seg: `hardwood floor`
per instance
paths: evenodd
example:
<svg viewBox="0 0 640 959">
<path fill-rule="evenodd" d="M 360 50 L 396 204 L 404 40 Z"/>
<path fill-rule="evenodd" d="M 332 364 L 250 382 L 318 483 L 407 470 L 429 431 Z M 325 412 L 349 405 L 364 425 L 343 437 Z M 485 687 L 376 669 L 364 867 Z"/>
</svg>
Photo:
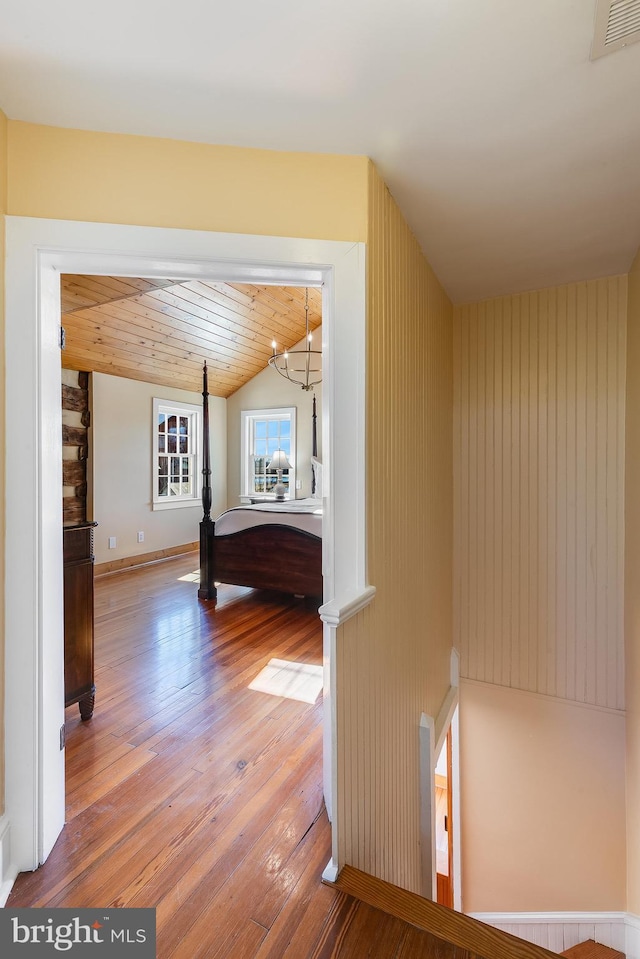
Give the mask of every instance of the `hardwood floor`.
<svg viewBox="0 0 640 959">
<path fill-rule="evenodd" d="M 19 875 L 6 907 L 41 906 L 155 906 L 159 957 L 255 959 L 328 959 L 332 957 L 433 957 L 468 959 L 469 955 L 319 882 L 330 856 L 330 832 L 322 797 L 322 697 L 309 704 L 249 689 L 249 684 L 271 658 L 318 665 L 322 664 L 322 631 L 317 611 L 301 600 L 233 587 L 221 587 L 216 611 L 197 600 L 193 577 L 198 555 L 192 554 L 148 567 L 96 579 L 96 710 L 90 723 L 81 722 L 76 705 L 66 710 L 67 824 L 49 859 L 37 872 Z"/>
</svg>

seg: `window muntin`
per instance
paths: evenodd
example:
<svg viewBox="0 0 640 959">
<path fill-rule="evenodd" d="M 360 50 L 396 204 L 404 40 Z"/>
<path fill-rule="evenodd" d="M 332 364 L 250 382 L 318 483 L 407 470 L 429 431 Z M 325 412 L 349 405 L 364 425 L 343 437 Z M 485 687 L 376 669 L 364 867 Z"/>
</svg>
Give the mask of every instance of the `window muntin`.
<svg viewBox="0 0 640 959">
<path fill-rule="evenodd" d="M 174 506 L 195 505 L 199 498 L 198 478 L 199 474 L 199 458 L 201 443 L 201 412 L 199 408 L 190 404 L 177 404 L 154 398 L 153 407 L 154 451 L 153 508 L 169 508 Z"/>
<path fill-rule="evenodd" d="M 241 496 L 263 496 L 267 498 L 275 498 L 274 488 L 277 482 L 277 471 L 267 468 L 275 449 L 282 449 L 292 465 L 291 470 L 282 470 L 282 482 L 286 488 L 285 498 L 295 498 L 295 427 L 296 409 L 292 408 L 262 410 L 242 411 L 242 481 Z"/>
</svg>

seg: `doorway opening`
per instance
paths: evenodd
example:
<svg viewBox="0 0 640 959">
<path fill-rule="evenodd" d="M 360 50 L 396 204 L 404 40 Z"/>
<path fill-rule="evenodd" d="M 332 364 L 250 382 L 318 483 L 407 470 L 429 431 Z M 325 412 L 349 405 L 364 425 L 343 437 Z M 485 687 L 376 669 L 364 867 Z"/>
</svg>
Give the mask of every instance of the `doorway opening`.
<svg viewBox="0 0 640 959">
<path fill-rule="evenodd" d="M 460 809 L 459 706 L 456 705 L 441 743 L 440 751 L 435 760 L 433 784 L 435 887 L 435 898 L 438 903 L 459 911 L 462 910 L 461 892 Z"/>
<path fill-rule="evenodd" d="M 436 762 L 435 774 L 436 868 L 437 896 L 436 901 L 440 904 L 453 908 L 453 798 L 452 735 L 450 727 Z"/>
<path fill-rule="evenodd" d="M 61 432 L 59 331 L 61 273 L 220 279 L 323 286 L 323 347 L 327 386 L 323 415 L 324 476 L 330 502 L 324 525 L 323 562 L 326 601 L 323 608 L 325 679 L 325 795 L 333 808 L 332 861 L 338 864 L 336 804 L 333 800 L 337 760 L 332 731 L 335 725 L 333 698 L 336 630 L 356 599 L 365 606 L 374 594 L 366 587 L 364 415 L 365 299 L 364 248 L 362 244 L 268 237 L 7 217 L 6 345 L 11 360 L 7 370 L 7 423 L 21 423 L 7 480 L 6 546 L 7 550 L 6 658 L 6 809 L 11 831 L 12 868 L 18 871 L 34 869 L 47 858 L 64 823 L 64 764 L 59 732 L 63 722 L 63 648 L 61 510 L 59 482 L 49 482 L 62 471 L 59 439 Z M 340 483 L 333 483 L 336 462 L 340 464 Z M 342 410 L 342 415 L 329 417 L 330 408 Z M 338 363 L 339 356 L 350 356 L 350 364 Z"/>
<path fill-rule="evenodd" d="M 260 602 L 247 591 L 221 586 L 219 608 L 197 602 L 197 539 L 202 510 L 202 366 L 208 364 L 213 517 L 240 505 L 243 491 L 238 474 L 241 410 L 248 406 L 295 405 L 298 431 L 264 438 L 265 453 L 282 445 L 296 467 L 291 493 L 296 509 L 288 518 L 292 525 L 322 512 L 322 490 L 312 502 L 313 515 L 302 512 L 312 487 L 312 451 L 322 459 L 322 447 L 316 441 L 316 408 L 322 423 L 320 384 L 311 396 L 266 366 L 276 334 L 294 347 L 310 312 L 310 328 L 319 339 L 322 289 L 264 285 L 117 276 L 65 274 L 61 275 L 62 351 L 63 530 L 65 543 L 90 525 L 97 578 L 96 660 L 98 738 L 80 720 L 77 708 L 66 710 L 66 822 L 80 814 L 93 798 L 120 793 L 141 762 L 149 779 L 153 766 L 146 767 L 155 748 L 184 726 L 183 715 L 198 713 L 192 690 L 204 684 L 209 692 L 217 680 L 206 673 L 212 657 L 231 673 L 234 655 L 248 669 L 241 639 L 222 641 L 218 634 L 232 629 L 232 620 L 252 615 L 252 647 L 261 666 L 264 646 L 276 658 L 288 653 L 300 673 L 313 672 L 313 704 L 322 689 L 322 630 L 319 618 L 314 644 L 310 637 L 311 604 L 292 600 L 293 589 Z M 65 704 L 79 704 L 83 721 L 84 689 L 94 689 L 92 632 L 93 580 L 87 581 L 88 563 L 76 551 L 65 565 Z M 256 750 L 259 736 L 252 724 L 251 709 L 264 710 L 264 697 L 246 692 L 255 687 L 240 670 L 238 695 L 228 698 L 221 687 L 211 708 L 211 729 L 215 728 L 216 709 L 223 700 L 226 714 L 242 708 L 244 717 L 233 724 L 237 744 L 240 729 L 251 730 L 250 755 Z M 187 567 L 174 577 L 168 557 L 190 553 Z M 133 580 L 146 592 L 142 610 L 126 591 Z M 288 697 L 297 683 L 279 669 L 281 695 Z M 141 569 L 161 560 L 168 565 L 154 577 Z M 260 616 L 271 622 L 272 638 L 261 634 Z M 113 700 L 134 701 L 129 709 L 119 710 Z M 265 504 L 251 516 L 265 519 Z M 134 580 L 124 571 L 140 566 Z M 163 690 L 167 701 L 157 702 L 157 690 Z M 303 707 L 289 706 L 289 713 L 303 713 Z"/>
</svg>

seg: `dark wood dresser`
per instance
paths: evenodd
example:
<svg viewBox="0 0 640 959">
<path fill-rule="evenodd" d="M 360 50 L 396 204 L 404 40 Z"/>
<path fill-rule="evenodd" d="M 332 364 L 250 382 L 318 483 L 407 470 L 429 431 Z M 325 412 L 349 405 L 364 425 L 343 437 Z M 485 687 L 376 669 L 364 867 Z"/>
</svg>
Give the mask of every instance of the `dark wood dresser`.
<svg viewBox="0 0 640 959">
<path fill-rule="evenodd" d="M 63 532 L 64 599 L 64 657 L 65 707 L 78 702 L 82 720 L 90 720 L 93 714 L 95 699 L 94 670 L 94 620 L 93 597 L 94 564 L 93 547 L 93 530 L 96 525 L 93 521 L 64 525 Z"/>
</svg>

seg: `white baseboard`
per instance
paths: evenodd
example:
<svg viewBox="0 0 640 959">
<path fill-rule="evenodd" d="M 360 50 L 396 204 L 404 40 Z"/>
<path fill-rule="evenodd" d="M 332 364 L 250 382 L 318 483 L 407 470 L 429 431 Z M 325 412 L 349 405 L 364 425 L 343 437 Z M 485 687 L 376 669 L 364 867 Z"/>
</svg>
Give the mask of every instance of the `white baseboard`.
<svg viewBox="0 0 640 959">
<path fill-rule="evenodd" d="M 588 939 L 592 940 L 626 953 L 627 959 L 640 959 L 637 944 L 640 939 L 640 920 L 623 912 L 604 913 L 592 912 L 550 912 L 546 913 L 469 913 L 472 917 L 509 933 L 558 953 Z M 636 946 L 630 940 L 633 933 L 636 938 Z"/>
<path fill-rule="evenodd" d="M 13 866 L 11 858 L 10 829 L 10 823 L 5 815 L 0 818 L 0 907 L 4 907 L 17 876 L 17 870 Z"/>
</svg>

